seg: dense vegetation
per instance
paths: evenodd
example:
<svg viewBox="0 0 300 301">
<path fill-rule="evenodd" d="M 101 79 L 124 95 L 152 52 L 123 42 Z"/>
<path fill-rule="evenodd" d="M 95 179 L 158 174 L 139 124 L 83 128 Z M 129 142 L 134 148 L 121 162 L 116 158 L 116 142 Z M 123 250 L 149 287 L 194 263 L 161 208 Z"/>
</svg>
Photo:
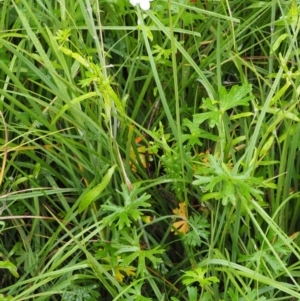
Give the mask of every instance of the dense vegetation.
<svg viewBox="0 0 300 301">
<path fill-rule="evenodd" d="M 1 121 L 0 226 L 0 301 L 13 300 L 77 300 L 174 300 L 204 301 L 215 300 L 300 300 L 300 229 L 299 158 L 300 136 L 299 96 L 300 92 L 299 1 L 153 0 L 150 9 L 145 11 L 126 0 L 0 0 L 0 117 Z"/>
</svg>

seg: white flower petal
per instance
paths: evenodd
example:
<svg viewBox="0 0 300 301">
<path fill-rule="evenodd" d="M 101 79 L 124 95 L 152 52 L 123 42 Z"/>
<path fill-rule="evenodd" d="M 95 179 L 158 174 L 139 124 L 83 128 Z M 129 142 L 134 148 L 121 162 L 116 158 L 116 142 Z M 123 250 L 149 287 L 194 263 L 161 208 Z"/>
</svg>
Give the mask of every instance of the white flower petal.
<svg viewBox="0 0 300 301">
<path fill-rule="evenodd" d="M 150 1 L 148 0 L 142 0 L 144 1 L 140 1 L 140 6 L 142 10 L 149 10 L 150 8 Z"/>
</svg>

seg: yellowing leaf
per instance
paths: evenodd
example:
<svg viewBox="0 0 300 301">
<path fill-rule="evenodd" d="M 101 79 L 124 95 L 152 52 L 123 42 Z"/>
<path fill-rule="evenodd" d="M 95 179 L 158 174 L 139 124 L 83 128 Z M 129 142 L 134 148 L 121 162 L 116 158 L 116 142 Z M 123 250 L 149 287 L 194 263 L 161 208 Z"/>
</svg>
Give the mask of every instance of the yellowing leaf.
<svg viewBox="0 0 300 301">
<path fill-rule="evenodd" d="M 137 147 L 137 149 L 139 156 L 141 162 L 144 168 L 148 167 L 147 166 L 146 157 L 145 155 L 146 151 L 146 147 L 144 146 L 139 146 L 141 147 Z M 131 163 L 132 163 L 131 167 L 134 172 L 136 172 L 136 169 L 133 163 L 133 162 L 137 164 L 138 162 L 137 158 L 134 151 L 132 147 L 131 146 L 130 153 Z"/>
<path fill-rule="evenodd" d="M 125 277 L 124 273 L 127 276 L 135 276 L 135 270 L 137 269 L 131 266 L 126 267 L 124 266 L 118 266 L 112 267 L 108 266 L 107 265 L 106 270 L 111 270 L 113 273 L 115 278 L 122 284 Z"/>
<path fill-rule="evenodd" d="M 149 157 L 152 153 L 152 151 L 148 150 L 149 149 L 145 146 L 139 146 L 136 148 L 139 158 L 139 159 L 142 164 L 143 168 L 148 168 L 149 166 L 149 162 L 147 162 L 146 155 L 147 151 Z M 138 165 L 138 160 L 135 152 L 133 147 L 131 145 L 130 150 L 130 164 L 132 171 L 136 173 L 137 171 L 135 167 L 135 165 Z M 142 137 L 137 137 L 135 140 L 135 144 L 137 145 L 142 141 Z"/>
<path fill-rule="evenodd" d="M 142 221 L 147 224 L 151 222 L 153 220 L 153 216 L 145 215 L 141 217 Z"/>
<path fill-rule="evenodd" d="M 135 274 L 135 268 L 133 267 L 125 267 L 119 266 L 114 268 L 113 269 L 113 270 L 115 274 L 115 278 L 121 283 L 123 283 L 124 278 L 125 278 L 124 274 L 121 273 L 121 271 L 127 275 L 128 276 L 134 276 Z"/>
<path fill-rule="evenodd" d="M 174 214 L 178 216 L 181 220 L 173 223 L 173 227 L 183 234 L 185 234 L 188 232 L 189 228 L 188 222 L 187 219 L 187 203 L 185 202 L 181 203 L 179 203 L 179 208 L 175 208 L 173 211 Z M 170 230 L 173 231 L 174 231 L 174 229 Z M 175 231 L 175 235 L 177 234 Z"/>
<path fill-rule="evenodd" d="M 103 265 L 106 271 L 111 271 L 116 279 L 122 284 L 125 277 L 124 273 L 127 276 L 135 276 L 135 272 L 136 268 L 131 266 L 125 266 L 119 265 L 120 260 L 121 262 L 121 257 L 117 255 L 118 263 L 114 265 L 110 264 L 111 265 Z M 106 262 L 111 263 L 111 259 L 110 257 L 106 257 L 102 259 L 106 261 Z"/>
<path fill-rule="evenodd" d="M 153 152 L 147 148 L 149 147 L 139 144 L 143 141 L 146 142 L 145 136 L 141 135 L 135 138 L 133 143 L 130 147 L 130 167 L 131 169 L 135 174 L 137 171 L 136 165 L 137 167 L 139 165 L 144 168 L 148 168 L 149 166 L 149 162 L 148 162 L 152 153 Z M 129 128 L 129 133 L 128 138 L 131 142 L 133 134 L 134 130 L 134 125 L 130 125 Z M 147 158 L 147 153 L 148 155 L 148 161 Z"/>
</svg>

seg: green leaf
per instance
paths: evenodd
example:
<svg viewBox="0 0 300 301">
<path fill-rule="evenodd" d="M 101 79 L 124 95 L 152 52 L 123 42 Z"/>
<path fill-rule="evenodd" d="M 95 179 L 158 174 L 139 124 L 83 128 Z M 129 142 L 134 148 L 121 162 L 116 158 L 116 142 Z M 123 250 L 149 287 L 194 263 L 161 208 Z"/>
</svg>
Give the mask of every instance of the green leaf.
<svg viewBox="0 0 300 301">
<path fill-rule="evenodd" d="M 208 112 L 196 114 L 193 115 L 193 122 L 199 125 L 201 124 L 208 119 L 214 119 L 214 118 L 219 116 L 221 114 L 218 112 L 214 111 L 212 112 Z"/>
<path fill-rule="evenodd" d="M 278 164 L 281 162 L 278 160 L 269 160 L 267 161 L 260 161 L 258 165 L 259 166 L 266 166 Z M 276 189 L 276 186 L 275 187 Z"/>
<path fill-rule="evenodd" d="M 259 154 L 260 157 L 264 156 L 269 150 L 273 144 L 274 142 L 275 137 L 273 136 L 274 135 L 270 136 L 266 143 L 265 142 Z"/>
<path fill-rule="evenodd" d="M 221 87 L 219 92 L 220 100 L 220 107 L 222 112 L 224 112 L 232 108 L 234 108 L 238 106 L 247 106 L 249 105 L 249 101 L 253 98 L 252 93 L 250 96 L 246 96 L 251 92 L 252 88 L 253 87 L 249 84 L 243 84 L 245 85 L 241 86 L 236 85 L 232 86 L 230 90 L 228 92 L 224 86 Z"/>
<path fill-rule="evenodd" d="M 204 292 L 201 298 L 201 301 L 214 301 L 215 300 L 214 297 L 211 296 L 208 292 Z"/>
<path fill-rule="evenodd" d="M 300 118 L 295 114 L 291 112 L 282 109 L 276 108 L 269 108 L 268 107 L 267 112 L 275 115 L 283 119 L 289 119 L 298 122 L 300 122 Z"/>
<path fill-rule="evenodd" d="M 162 263 L 162 259 L 158 257 L 156 257 L 156 255 L 160 255 L 164 253 L 166 251 L 162 249 L 160 249 L 160 246 L 156 246 L 156 247 L 150 250 L 140 250 L 132 252 L 133 253 L 124 258 L 124 265 L 128 265 L 137 258 L 138 258 L 138 265 L 136 275 L 140 275 L 142 276 L 146 273 L 147 269 L 146 264 L 146 259 L 150 260 L 155 269 L 156 268 L 158 264 Z M 125 252 L 128 250 L 125 248 L 117 252 L 116 254 L 120 254 L 121 252 Z"/>
<path fill-rule="evenodd" d="M 217 199 L 217 200 L 222 198 L 222 193 L 220 192 L 214 192 L 210 193 L 206 193 L 206 194 L 202 196 L 201 201 L 203 202 L 213 199 Z"/>
<path fill-rule="evenodd" d="M 189 300 L 190 301 L 197 301 L 198 299 L 198 289 L 195 287 L 187 287 L 188 294 Z"/>
<path fill-rule="evenodd" d="M 230 116 L 230 120 L 235 120 L 246 117 L 252 116 L 255 115 L 251 112 L 244 112 L 242 113 L 241 113 Z"/>
<path fill-rule="evenodd" d="M 97 285 L 81 286 L 77 285 L 73 285 L 69 288 L 72 290 L 68 291 L 65 291 L 63 295 L 62 296 L 62 301 L 95 301 L 99 300 L 100 295 L 98 291 L 97 290 Z"/>
<path fill-rule="evenodd" d="M 276 40 L 272 46 L 271 50 L 271 54 L 275 52 L 278 48 L 282 42 L 283 41 L 289 36 L 289 35 L 285 33 L 285 34 L 280 35 Z"/>
<path fill-rule="evenodd" d="M 147 37 L 150 41 L 153 41 L 153 35 L 149 27 L 144 25 L 144 27 Z M 138 26 L 137 28 L 142 31 L 143 29 L 143 25 L 138 25 Z"/>
<path fill-rule="evenodd" d="M 210 229 L 210 225 L 205 217 L 201 215 L 197 214 L 193 215 L 195 216 L 190 217 L 189 222 L 191 230 L 183 236 L 183 239 L 185 243 L 191 246 L 196 247 L 196 246 L 200 247 L 204 240 L 205 241 L 207 242 L 210 232 L 205 229 Z"/>
<path fill-rule="evenodd" d="M 0 294 L 0 301 L 8 301 L 13 299 L 13 297 L 11 296 L 5 296 L 2 294 Z"/>
<path fill-rule="evenodd" d="M 232 182 L 230 181 L 225 181 L 224 187 L 222 192 L 223 196 L 222 201 L 222 205 L 226 206 L 229 200 L 231 203 L 231 204 L 235 206 L 236 205 L 235 188 Z"/>
<path fill-rule="evenodd" d="M 212 112 L 219 113 L 218 110 L 219 101 L 210 99 L 211 98 L 206 98 L 202 100 L 203 104 L 201 106 L 204 110 L 208 110 Z M 196 114 L 194 115 L 199 115 L 203 116 L 207 115 L 208 117 L 210 113 L 208 112 L 209 113 Z"/>
<path fill-rule="evenodd" d="M 161 249 L 159 245 L 151 249 L 142 249 L 140 242 L 140 238 L 143 233 L 142 232 L 138 234 L 134 227 L 129 234 L 124 231 L 122 233 L 125 240 L 127 244 L 116 244 L 112 245 L 119 250 L 113 255 L 122 256 L 122 264 L 126 266 L 130 266 L 133 261 L 137 259 L 138 261 L 138 265 L 136 273 L 136 276 L 140 275 L 143 276 L 147 271 L 146 261 L 150 261 L 155 269 L 157 268 L 157 265 L 162 263 L 161 254 L 165 253 L 165 249 Z M 126 255 L 127 252 L 130 255 Z"/>
<path fill-rule="evenodd" d="M 219 281 L 220 280 L 216 277 L 213 277 L 215 276 L 205 278 L 205 276 L 204 276 L 207 271 L 208 270 L 200 267 L 199 267 L 194 270 L 185 272 L 185 274 L 182 281 L 184 285 L 189 285 L 195 282 L 199 282 L 200 286 L 203 287 L 210 285 L 213 283 L 218 283 Z"/>
<path fill-rule="evenodd" d="M 284 265 L 286 265 L 285 261 L 279 262 L 278 260 L 273 254 L 266 244 L 265 244 L 262 249 L 259 250 L 249 255 L 240 255 L 239 262 L 248 262 L 248 266 L 251 267 L 254 263 L 255 267 L 260 265 L 264 262 L 271 268 L 276 275 L 284 269 Z M 280 255 L 280 256 L 289 254 L 291 252 L 288 247 L 285 246 L 285 242 L 280 240 L 277 240 L 273 245 L 273 247 L 276 253 Z"/>
<path fill-rule="evenodd" d="M 201 137 L 203 139 L 201 140 L 209 139 L 215 141 L 217 141 L 219 137 L 210 133 L 204 129 L 200 128 L 199 118 L 195 118 L 195 114 L 193 117 L 193 121 L 190 120 L 185 118 L 183 121 L 183 127 L 189 128 L 190 134 L 186 134 L 182 135 L 182 142 L 189 140 L 189 145 L 193 146 L 199 144 L 201 147 L 202 143 L 200 140 Z M 200 115 L 202 114 L 197 114 Z"/>
<path fill-rule="evenodd" d="M 203 176 L 197 175 L 194 177 L 198 180 L 195 180 L 191 183 L 194 185 L 201 185 L 206 184 L 211 182 L 213 178 L 212 176 Z"/>
<path fill-rule="evenodd" d="M 103 219 L 103 225 L 111 226 L 114 222 L 118 227 L 120 231 L 125 226 L 130 227 L 133 219 L 133 221 L 137 221 L 143 214 L 141 208 L 145 208 L 151 206 L 147 201 L 151 196 L 145 193 L 138 197 L 138 193 L 140 192 L 139 185 L 133 185 L 132 191 L 129 191 L 128 187 L 124 184 L 121 184 L 122 192 L 116 191 L 123 196 L 124 202 L 124 206 L 119 206 L 112 203 L 108 201 L 107 204 L 102 205 L 101 208 L 106 211 L 111 211 L 112 213 Z"/>
<path fill-rule="evenodd" d="M 266 297 L 262 296 L 258 298 L 258 294 L 257 289 L 254 289 L 252 290 L 247 293 L 247 297 L 249 301 L 265 301 L 267 300 Z"/>
<path fill-rule="evenodd" d="M 3 261 L 0 261 L 0 269 L 8 269 L 9 271 L 14 277 L 19 278 L 19 275 L 17 271 L 17 267 L 11 262 L 7 259 Z"/>
<path fill-rule="evenodd" d="M 130 296 L 133 297 L 129 299 L 129 298 L 124 299 L 121 301 L 150 301 L 154 300 L 152 298 L 144 297 L 143 295 L 143 291 L 142 286 L 143 288 L 144 282 L 142 281 L 138 283 L 134 283 L 134 285 L 133 287 L 128 289 L 128 293 L 132 295 Z"/>
<path fill-rule="evenodd" d="M 90 63 L 82 56 L 78 53 L 73 52 L 69 49 L 62 46 L 61 45 L 60 49 L 64 54 L 73 58 L 85 67 L 88 68 L 90 68 Z"/>
<path fill-rule="evenodd" d="M 98 198 L 103 191 L 108 185 L 110 181 L 115 169 L 117 165 L 114 165 L 109 169 L 107 173 L 103 178 L 100 184 L 93 188 L 83 195 L 81 201 L 79 205 L 78 212 L 80 213 L 85 210 L 88 206 Z"/>
<path fill-rule="evenodd" d="M 191 183 L 195 185 L 199 185 L 203 192 L 209 192 L 202 196 L 202 201 L 206 201 L 212 199 L 222 199 L 223 205 L 227 205 L 229 201 L 234 206 L 238 200 L 244 200 L 249 201 L 253 196 L 257 201 L 262 201 L 262 194 L 264 193 L 257 188 L 262 187 L 275 187 L 271 183 L 269 184 L 264 182 L 263 178 L 250 177 L 250 170 L 247 170 L 241 173 L 237 173 L 238 171 L 223 162 L 217 161 L 215 157 L 209 154 L 208 158 L 210 163 L 208 168 L 199 169 L 196 171 L 202 175 L 195 175 L 196 179 Z"/>
</svg>

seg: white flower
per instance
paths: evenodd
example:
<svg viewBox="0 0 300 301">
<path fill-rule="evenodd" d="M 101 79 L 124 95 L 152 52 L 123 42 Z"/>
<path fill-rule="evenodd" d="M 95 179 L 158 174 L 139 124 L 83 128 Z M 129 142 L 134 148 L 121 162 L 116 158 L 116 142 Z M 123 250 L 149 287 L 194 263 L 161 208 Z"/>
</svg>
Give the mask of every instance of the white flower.
<svg viewBox="0 0 300 301">
<path fill-rule="evenodd" d="M 149 10 L 150 8 L 150 1 L 154 1 L 152 0 L 130 0 L 130 2 L 133 6 L 137 6 L 135 5 L 139 4 L 142 10 Z"/>
</svg>

